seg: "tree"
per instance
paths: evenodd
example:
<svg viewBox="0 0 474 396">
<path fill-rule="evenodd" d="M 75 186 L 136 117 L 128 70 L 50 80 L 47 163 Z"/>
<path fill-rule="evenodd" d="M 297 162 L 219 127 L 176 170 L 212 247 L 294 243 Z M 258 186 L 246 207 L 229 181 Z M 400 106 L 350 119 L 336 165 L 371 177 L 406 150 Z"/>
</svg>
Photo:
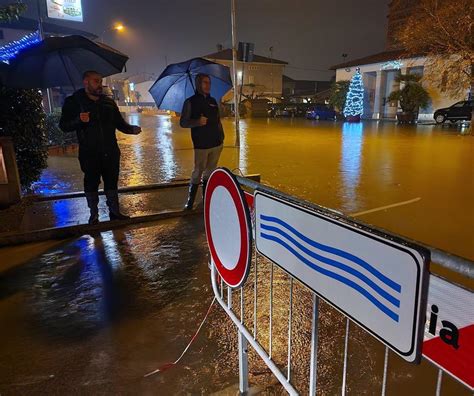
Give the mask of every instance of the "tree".
<svg viewBox="0 0 474 396">
<path fill-rule="evenodd" d="M 26 5 L 19 1 L 15 3 L 8 4 L 0 7 L 0 22 L 5 22 L 10 21 L 14 19 L 18 19 L 21 14 L 26 11 L 27 7 Z"/>
<path fill-rule="evenodd" d="M 348 90 L 349 90 L 350 80 L 343 80 L 332 83 L 329 101 L 330 106 L 334 107 L 337 111 L 341 111 L 344 109 Z"/>
<path fill-rule="evenodd" d="M 471 98 L 474 93 L 474 34 L 473 30 L 474 12 L 474 2 L 470 0 L 419 0 L 419 4 L 407 21 L 405 25 L 395 32 L 395 36 L 399 44 L 404 50 L 406 56 L 414 56 L 427 55 L 427 65 L 424 79 L 444 93 L 454 97 L 465 92 L 470 86 Z"/>
<path fill-rule="evenodd" d="M 29 188 L 31 184 L 39 179 L 42 171 L 47 165 L 47 144 L 45 132 L 45 115 L 42 105 L 42 97 L 37 90 L 12 89 L 0 86 L 0 136 L 7 136 L 12 138 L 14 145 L 21 184 L 23 188 Z M 18 18 L 20 14 L 26 10 L 26 5 L 19 2 L 0 7 L 0 22 L 13 20 Z"/>
<path fill-rule="evenodd" d="M 43 169 L 47 168 L 47 143 L 45 129 L 45 115 L 42 105 L 42 97 L 38 90 L 32 89 L 13 89 L 4 87 L 0 87 L 0 136 L 7 136 L 12 138 L 14 145 L 21 184 L 23 188 L 28 189 L 32 183 L 38 180 L 41 175 Z"/>
<path fill-rule="evenodd" d="M 347 93 L 346 100 L 343 113 L 346 118 L 350 119 L 354 119 L 359 118 L 363 113 L 364 90 L 363 85 L 362 76 L 358 68 L 356 72 L 350 82 L 349 89 Z"/>
</svg>

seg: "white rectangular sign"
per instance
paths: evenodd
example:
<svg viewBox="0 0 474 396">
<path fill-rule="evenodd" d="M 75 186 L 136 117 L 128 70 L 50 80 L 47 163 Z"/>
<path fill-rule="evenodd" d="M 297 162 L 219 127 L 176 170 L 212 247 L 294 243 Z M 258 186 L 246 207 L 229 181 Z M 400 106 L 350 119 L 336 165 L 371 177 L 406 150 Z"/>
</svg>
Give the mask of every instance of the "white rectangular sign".
<svg viewBox="0 0 474 396">
<path fill-rule="evenodd" d="M 427 319 L 425 327 L 425 339 L 423 345 L 423 355 L 428 359 L 474 391 L 474 292 L 453 284 L 432 274 L 430 277 L 427 310 Z"/>
<path fill-rule="evenodd" d="M 66 20 L 79 22 L 83 22 L 83 16 L 81 0 L 46 0 L 47 6 L 47 14 L 49 18 L 56 19 Z"/>
<path fill-rule="evenodd" d="M 256 245 L 258 252 L 270 259 L 357 323 L 409 362 L 415 362 L 420 360 L 426 304 L 428 274 L 427 265 L 427 253 L 422 249 L 397 241 L 356 225 L 334 219 L 322 213 L 305 208 L 257 191 L 255 195 L 256 221 Z"/>
</svg>

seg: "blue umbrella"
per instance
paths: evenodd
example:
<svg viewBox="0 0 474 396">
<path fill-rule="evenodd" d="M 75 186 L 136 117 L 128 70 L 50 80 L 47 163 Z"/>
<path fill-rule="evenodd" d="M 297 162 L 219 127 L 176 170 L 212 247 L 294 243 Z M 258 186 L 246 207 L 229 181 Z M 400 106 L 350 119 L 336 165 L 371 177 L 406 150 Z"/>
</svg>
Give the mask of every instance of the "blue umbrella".
<svg viewBox="0 0 474 396">
<path fill-rule="evenodd" d="M 220 102 L 221 97 L 232 88 L 232 82 L 230 74 L 230 69 L 226 66 L 212 62 L 202 58 L 195 58 L 184 62 L 170 65 L 166 68 L 150 89 L 149 91 L 158 107 L 164 110 L 171 110 L 177 112 L 181 112 L 184 103 L 187 98 L 195 94 L 195 89 L 194 82 L 196 74 L 203 73 L 209 75 L 211 80 L 211 96 Z"/>
</svg>

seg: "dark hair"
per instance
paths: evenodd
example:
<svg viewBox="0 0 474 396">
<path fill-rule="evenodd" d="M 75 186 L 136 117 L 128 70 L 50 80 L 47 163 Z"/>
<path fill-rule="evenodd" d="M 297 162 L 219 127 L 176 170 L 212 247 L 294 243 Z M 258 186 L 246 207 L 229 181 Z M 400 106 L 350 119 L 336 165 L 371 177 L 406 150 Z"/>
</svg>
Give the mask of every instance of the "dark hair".
<svg viewBox="0 0 474 396">
<path fill-rule="evenodd" d="M 205 78 L 209 78 L 210 81 L 210 77 L 208 74 L 200 73 L 196 75 L 195 80 L 195 87 L 196 91 L 200 90 L 202 81 Z"/>
<path fill-rule="evenodd" d="M 83 73 L 83 80 L 92 76 L 93 75 L 97 75 L 101 76 L 101 73 L 98 72 L 93 70 L 90 70 Z"/>
</svg>

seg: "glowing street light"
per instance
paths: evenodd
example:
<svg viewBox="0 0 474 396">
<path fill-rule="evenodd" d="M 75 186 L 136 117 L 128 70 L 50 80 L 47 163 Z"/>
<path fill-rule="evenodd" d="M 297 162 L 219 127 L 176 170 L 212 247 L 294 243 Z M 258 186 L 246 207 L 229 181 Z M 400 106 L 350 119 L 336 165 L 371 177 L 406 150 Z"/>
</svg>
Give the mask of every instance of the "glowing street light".
<svg viewBox="0 0 474 396">
<path fill-rule="evenodd" d="M 113 27 L 113 31 L 114 30 L 121 32 L 125 30 L 125 28 L 123 24 L 119 23 L 117 24 Z"/>
<path fill-rule="evenodd" d="M 102 32 L 101 37 L 101 42 L 104 43 L 104 36 L 106 32 L 111 31 L 116 31 L 120 33 L 124 32 L 126 28 L 125 27 L 122 23 L 115 23 L 113 26 L 106 29 Z"/>
</svg>

